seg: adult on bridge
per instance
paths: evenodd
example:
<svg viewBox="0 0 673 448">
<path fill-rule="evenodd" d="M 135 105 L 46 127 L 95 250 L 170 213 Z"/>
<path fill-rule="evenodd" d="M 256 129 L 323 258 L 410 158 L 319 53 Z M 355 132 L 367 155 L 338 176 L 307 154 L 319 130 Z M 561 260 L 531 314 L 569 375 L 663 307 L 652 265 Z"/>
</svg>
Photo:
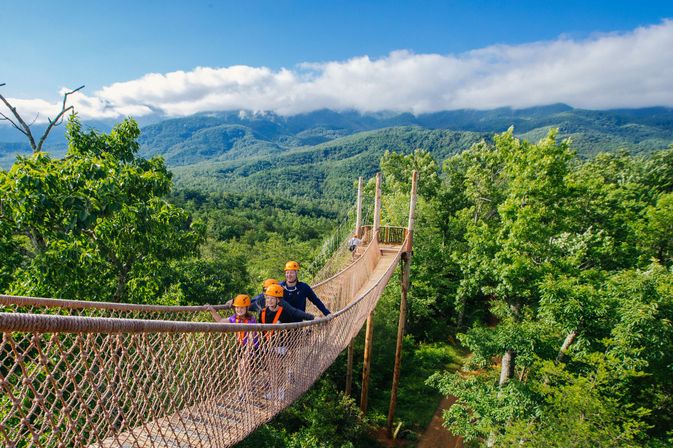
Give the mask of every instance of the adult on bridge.
<svg viewBox="0 0 673 448">
<path fill-rule="evenodd" d="M 284 290 L 284 299 L 289 305 L 302 311 L 306 311 L 306 304 L 307 300 L 311 301 L 325 316 L 329 315 L 330 311 L 318 297 L 311 287 L 307 284 L 298 280 L 298 271 L 301 269 L 299 263 L 295 261 L 288 261 L 285 265 L 285 280 L 280 283 Z"/>
</svg>

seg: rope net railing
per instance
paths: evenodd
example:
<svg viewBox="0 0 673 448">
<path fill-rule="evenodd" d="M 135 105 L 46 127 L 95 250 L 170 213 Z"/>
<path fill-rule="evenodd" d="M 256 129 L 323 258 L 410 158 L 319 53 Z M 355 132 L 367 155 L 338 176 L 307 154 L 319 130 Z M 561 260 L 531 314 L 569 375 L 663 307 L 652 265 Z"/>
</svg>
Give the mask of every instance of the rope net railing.
<svg viewBox="0 0 673 448">
<path fill-rule="evenodd" d="M 355 206 L 346 212 L 346 216 L 328 236 L 324 240 L 318 252 L 302 271 L 302 277 L 306 279 L 311 279 L 312 283 L 316 283 L 331 276 L 340 270 L 346 263 L 348 259 L 343 256 L 348 252 L 347 247 L 348 237 L 352 233 L 355 217 Z"/>
<path fill-rule="evenodd" d="M 0 447 L 227 447 L 234 444 L 293 402 L 311 386 L 358 332 L 374 307 L 397 264 L 401 251 L 388 255 L 385 263 L 379 263 L 383 254 L 377 237 L 373 238 L 356 260 L 338 274 L 316 285 L 314 289 L 333 312 L 330 316 L 310 322 L 274 325 L 211 323 L 202 307 L 167 307 L 143 305 L 129 305 L 0 296 L 0 329 L 3 333 L 0 343 Z"/>
<path fill-rule="evenodd" d="M 73 300 L 54 299 L 35 297 L 0 295 L 0 312 L 7 312 L 31 314 L 54 314 L 87 317 L 102 317 L 152 320 L 190 321 L 212 321 L 211 314 L 202 306 L 170 306 L 130 304 Z M 215 305 L 215 309 L 222 310 L 230 309 L 224 305 Z"/>
<path fill-rule="evenodd" d="M 314 283 L 319 283 L 341 271 L 347 265 L 360 255 L 364 249 L 360 246 L 353 254 L 349 249 L 349 242 L 350 238 L 353 234 L 352 223 L 348 220 L 346 225 L 341 226 L 333 236 L 338 238 L 339 244 L 330 248 L 330 257 L 322 261 L 322 265 L 316 271 L 312 278 Z M 360 236 L 365 246 L 371 238 L 371 226 L 363 226 L 361 235 Z M 367 219 L 368 215 L 365 209 L 364 219 Z M 327 241 L 328 245 L 333 242 Z M 365 232 L 370 231 L 369 235 Z M 321 257 L 316 258 L 321 260 Z"/>
</svg>

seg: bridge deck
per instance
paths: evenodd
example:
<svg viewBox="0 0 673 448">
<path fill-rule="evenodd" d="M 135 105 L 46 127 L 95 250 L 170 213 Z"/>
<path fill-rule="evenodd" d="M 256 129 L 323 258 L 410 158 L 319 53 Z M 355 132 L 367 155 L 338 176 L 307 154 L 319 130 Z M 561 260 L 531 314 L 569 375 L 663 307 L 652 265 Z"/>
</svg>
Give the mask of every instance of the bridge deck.
<svg viewBox="0 0 673 448">
<path fill-rule="evenodd" d="M 400 249 L 400 245 L 380 245 L 381 252 L 381 256 L 373 272 L 369 277 L 367 281 L 354 297 L 359 297 L 373 287 L 390 267 L 391 263 L 395 260 L 395 256 Z"/>
<path fill-rule="evenodd" d="M 243 402 L 240 398 L 233 396 L 226 396 L 219 399 L 201 403 L 167 417 L 153 421 L 147 424 L 106 439 L 99 444 L 91 445 L 97 448 L 126 448 L 149 447 L 186 448 L 210 448 L 212 439 L 224 441 L 225 446 L 230 446 L 246 437 L 244 421 L 265 421 L 271 418 L 278 410 L 275 402 L 263 400 L 255 400 L 250 397 L 245 397 Z"/>
<path fill-rule="evenodd" d="M 125 448 L 148 447 L 186 448 L 208 448 L 212 446 L 210 440 L 224 441 L 223 446 L 231 446 L 246 437 L 253 429 L 242 422 L 266 422 L 288 405 L 289 401 L 274 401 L 261 398 L 262 393 L 256 393 L 252 396 L 242 398 L 227 396 L 198 404 L 182 410 L 170 416 L 156 420 L 134 429 L 117 434 L 91 446 L 97 448 L 107 448 L 118 447 Z M 400 249 L 400 245 L 379 245 L 381 256 L 374 270 L 365 283 L 353 298 L 360 297 L 377 284 L 391 266 Z"/>
</svg>

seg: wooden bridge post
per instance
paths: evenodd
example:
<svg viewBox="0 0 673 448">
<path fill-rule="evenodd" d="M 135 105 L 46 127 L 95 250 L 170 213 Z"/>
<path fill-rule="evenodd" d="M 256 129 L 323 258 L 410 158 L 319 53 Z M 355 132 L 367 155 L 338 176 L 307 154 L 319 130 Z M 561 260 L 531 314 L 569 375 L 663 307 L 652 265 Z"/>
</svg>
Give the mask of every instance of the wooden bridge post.
<svg viewBox="0 0 673 448">
<path fill-rule="evenodd" d="M 358 183 L 358 187 L 356 209 L 356 214 L 355 233 L 358 238 L 362 238 L 362 208 L 363 186 L 363 178 L 359 176 Z M 348 345 L 347 360 L 347 369 L 346 376 L 345 393 L 347 396 L 351 396 L 352 386 L 352 374 L 354 351 L 354 337 Z"/>
<path fill-rule="evenodd" d="M 407 308 L 407 296 L 409 285 L 411 257 L 412 255 L 412 239 L 413 233 L 416 201 L 418 173 L 414 170 L 412 176 L 411 194 L 408 227 L 408 233 L 407 246 L 401 257 L 401 297 L 394 367 L 389 410 L 387 421 L 387 429 L 388 435 L 391 439 L 393 435 L 392 430 L 397 398 L 397 393 L 399 382 L 403 342 L 405 328 Z"/>
<path fill-rule="evenodd" d="M 373 335 L 373 310 L 368 317 L 366 325 L 365 342 L 363 368 L 363 375 L 361 393 L 361 398 L 360 407 L 362 414 L 366 413 L 368 402 L 368 385 L 371 368 L 371 358 Z"/>
<path fill-rule="evenodd" d="M 363 183 L 363 178 L 359 176 L 358 183 L 358 188 L 356 208 L 356 215 L 355 232 L 357 237 L 361 239 L 362 233 L 361 234 L 362 221 L 362 205 Z"/>
<path fill-rule="evenodd" d="M 352 374 L 354 354 L 354 337 L 348 345 L 347 358 L 347 367 L 346 378 L 345 391 L 345 395 L 350 396 L 352 395 L 352 379 L 353 375 Z"/>
<path fill-rule="evenodd" d="M 377 232 L 380 228 L 381 218 L 381 173 L 377 173 L 376 178 L 376 183 L 375 204 L 374 213 L 373 232 Z"/>
<path fill-rule="evenodd" d="M 365 342 L 363 366 L 363 373 L 360 408 L 363 413 L 366 413 L 368 396 L 368 385 L 371 367 L 371 358 L 373 335 L 373 310 L 367 319 L 365 338 Z M 381 172 L 376 174 L 376 184 L 375 203 L 373 229 L 372 238 L 378 237 L 377 233 L 380 229 L 381 213 Z"/>
</svg>

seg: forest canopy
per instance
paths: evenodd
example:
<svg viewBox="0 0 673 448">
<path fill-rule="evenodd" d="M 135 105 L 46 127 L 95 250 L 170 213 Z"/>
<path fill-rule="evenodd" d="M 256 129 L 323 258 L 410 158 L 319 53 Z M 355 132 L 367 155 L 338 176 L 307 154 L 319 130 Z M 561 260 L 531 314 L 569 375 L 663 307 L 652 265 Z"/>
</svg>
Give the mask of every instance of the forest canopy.
<svg viewBox="0 0 673 448">
<path fill-rule="evenodd" d="M 673 429 L 673 356 L 669 349 L 673 344 L 673 253 L 670 246 L 673 239 L 673 148 L 638 158 L 622 152 L 600 155 L 588 161 L 579 161 L 568 141 L 558 141 L 554 130 L 536 144 L 514 138 L 511 130 L 444 160 L 439 188 L 421 203 L 412 276 L 411 331 L 432 338 L 454 335 L 472 354 L 463 371 L 435 374 L 428 382 L 458 399 L 445 415 L 447 427 L 470 442 L 499 446 L 638 446 L 670 443 Z M 387 154 L 381 164 L 384 168 L 400 155 Z"/>
</svg>

